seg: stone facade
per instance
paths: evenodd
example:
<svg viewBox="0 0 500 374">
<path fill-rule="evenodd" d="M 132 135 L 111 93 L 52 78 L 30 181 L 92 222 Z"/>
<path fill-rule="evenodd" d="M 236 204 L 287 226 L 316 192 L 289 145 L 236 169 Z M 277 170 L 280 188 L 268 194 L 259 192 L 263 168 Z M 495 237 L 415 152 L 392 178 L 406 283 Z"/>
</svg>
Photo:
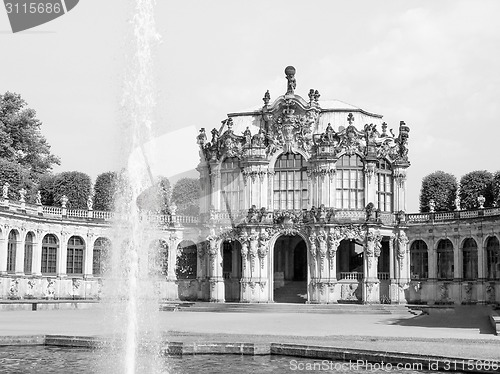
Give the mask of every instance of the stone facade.
<svg viewBox="0 0 500 374">
<path fill-rule="evenodd" d="M 263 106 L 245 112 L 230 113 L 219 128 L 211 130 L 210 140 L 202 128 L 197 139 L 200 148 L 200 213 L 199 217 L 165 216 L 148 216 L 150 236 L 160 243 L 167 265 L 157 282 L 163 299 L 261 303 L 287 301 L 287 290 L 309 303 L 457 303 L 500 303 L 500 208 L 438 213 L 406 214 L 406 172 L 410 164 L 408 157 L 409 126 L 400 122 L 397 136 L 378 115 L 339 101 L 321 101 L 319 91 L 310 89 L 307 100 L 296 94 L 295 68 L 286 67 L 286 93 L 272 101 L 269 92 L 264 93 Z M 87 210 L 73 210 L 28 203 L 22 193 L 20 201 L 7 201 L 5 190 L 0 205 L 0 299 L 55 298 L 61 299 L 99 298 L 101 280 L 95 255 L 105 238 L 118 244 L 120 238 L 113 238 L 112 213 L 93 211 L 91 201 Z M 80 263 L 75 262 L 75 248 L 80 248 Z"/>
</svg>

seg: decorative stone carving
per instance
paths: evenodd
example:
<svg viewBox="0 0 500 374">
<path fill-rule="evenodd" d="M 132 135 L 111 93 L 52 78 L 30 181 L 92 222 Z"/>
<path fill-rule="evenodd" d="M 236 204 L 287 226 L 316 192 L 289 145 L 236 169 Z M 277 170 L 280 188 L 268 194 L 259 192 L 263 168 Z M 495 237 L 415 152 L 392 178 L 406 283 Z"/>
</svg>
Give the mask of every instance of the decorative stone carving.
<svg viewBox="0 0 500 374">
<path fill-rule="evenodd" d="M 265 259 L 269 251 L 269 243 L 270 236 L 268 232 L 264 230 L 264 231 L 260 233 L 259 238 L 258 255 L 262 270 L 264 267 Z"/>
<path fill-rule="evenodd" d="M 340 243 L 342 239 L 342 237 L 338 229 L 336 227 L 328 236 L 328 253 L 330 260 L 330 269 L 333 269 L 333 267 L 337 250 Z"/>
<path fill-rule="evenodd" d="M 483 195 L 479 195 L 477 199 L 479 205 L 479 209 L 484 209 L 484 204 L 486 200 L 484 196 Z"/>
<path fill-rule="evenodd" d="M 397 239 L 398 242 L 397 251 L 396 255 L 399 263 L 400 269 L 402 269 L 406 253 L 408 249 L 407 250 L 407 245 L 409 241 L 409 240 L 404 231 L 401 231 L 398 236 Z"/>
<path fill-rule="evenodd" d="M 20 299 L 19 292 L 19 279 L 17 278 L 15 278 L 11 280 L 8 294 L 8 298 L 12 300 L 15 300 Z"/>
<path fill-rule="evenodd" d="M 369 183 L 371 183 L 373 177 L 375 173 L 375 163 L 370 162 L 365 165 L 364 171 Z"/>
<path fill-rule="evenodd" d="M 25 203 L 26 201 L 26 193 L 27 193 L 26 189 L 23 188 L 19 190 L 19 194 L 20 196 L 19 200 L 21 203 Z"/>
<path fill-rule="evenodd" d="M 35 199 L 35 204 L 38 205 L 42 205 L 41 198 L 41 192 L 39 191 L 37 191 Z"/>
<path fill-rule="evenodd" d="M 311 232 L 311 233 L 309 237 L 310 245 L 310 254 L 315 261 L 317 252 L 316 242 L 317 236 L 315 232 Z"/>
<path fill-rule="evenodd" d="M 439 289 L 440 293 L 440 301 L 444 303 L 448 303 L 449 301 L 449 283 L 444 282 L 440 287 Z"/>
<path fill-rule="evenodd" d="M 3 185 L 2 190 L 2 197 L 4 200 L 8 200 L 8 195 L 10 184 L 7 182 L 6 181 Z"/>
<path fill-rule="evenodd" d="M 429 208 L 429 212 L 434 213 L 435 211 L 435 205 L 436 207 L 434 199 L 430 199 L 428 203 Z"/>
<path fill-rule="evenodd" d="M 61 206 L 62 208 L 66 208 L 66 206 L 69 200 L 66 195 L 63 195 L 60 200 L 61 204 Z"/>
</svg>

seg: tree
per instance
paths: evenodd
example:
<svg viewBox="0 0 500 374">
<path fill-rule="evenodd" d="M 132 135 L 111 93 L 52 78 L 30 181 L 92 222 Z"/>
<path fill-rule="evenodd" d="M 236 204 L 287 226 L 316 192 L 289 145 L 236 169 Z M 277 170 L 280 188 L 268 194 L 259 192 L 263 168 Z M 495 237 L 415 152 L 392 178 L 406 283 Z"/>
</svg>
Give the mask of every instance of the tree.
<svg viewBox="0 0 500 374">
<path fill-rule="evenodd" d="M 137 200 L 137 204 L 141 210 L 162 214 L 166 214 L 170 203 L 170 199 L 171 189 L 169 180 L 165 177 L 158 177 L 156 181 L 155 185 L 151 186 L 144 191 L 138 196 Z"/>
<path fill-rule="evenodd" d="M 55 175 L 51 174 L 46 174 L 41 176 L 38 185 L 38 190 L 40 191 L 42 204 L 48 206 L 55 206 L 54 193 L 54 185 Z"/>
<path fill-rule="evenodd" d="M 114 197 L 116 192 L 117 176 L 117 172 L 105 172 L 97 176 L 94 187 L 94 204 L 93 206 L 94 210 L 109 211 L 114 210 Z"/>
<path fill-rule="evenodd" d="M 61 198 L 64 194 L 68 199 L 67 208 L 76 209 L 87 209 L 87 203 L 88 197 L 91 193 L 91 188 L 92 186 L 90 177 L 85 173 L 74 171 L 69 172 L 63 172 L 56 175 L 53 181 L 53 202 L 57 205 L 61 205 Z"/>
<path fill-rule="evenodd" d="M 200 184 L 198 179 L 192 178 L 183 178 L 178 180 L 173 189 L 172 194 L 172 201 L 176 204 L 178 208 L 177 213 L 183 215 L 199 215 Z"/>
<path fill-rule="evenodd" d="M 429 212 L 429 201 L 434 199 L 435 205 L 435 211 L 449 211 L 454 210 L 457 187 L 457 182 L 456 177 L 443 171 L 436 171 L 424 177 L 422 181 L 422 185 L 420 195 L 420 212 Z"/>
<path fill-rule="evenodd" d="M 0 158 L 0 187 L 2 187 L 6 182 L 9 183 L 9 192 L 8 196 L 10 200 L 18 201 L 20 197 L 19 192 L 23 187 L 27 192 L 26 196 L 28 200 L 33 197 L 33 192 L 35 188 L 35 184 L 31 181 L 29 177 L 29 173 L 21 166 L 17 163 Z"/>
<path fill-rule="evenodd" d="M 7 92 L 3 95 L 0 95 L 0 158 L 16 163 L 28 171 L 32 180 L 38 181 L 40 176 L 50 171 L 55 164 L 60 165 L 59 158 L 50 153 L 50 146 L 40 131 L 41 121 L 37 119 L 35 110 L 27 107 L 27 103 L 23 100 L 19 94 Z"/>
<path fill-rule="evenodd" d="M 460 193 L 461 207 L 464 209 L 475 209 L 479 207 L 478 196 L 483 195 L 485 199 L 484 207 L 491 207 L 493 204 L 493 174 L 485 170 L 479 170 L 477 171 L 473 171 L 466 174 L 460 179 Z"/>
<path fill-rule="evenodd" d="M 492 187 L 493 196 L 494 202 L 493 200 L 493 205 L 498 206 L 496 207 L 500 206 L 500 171 L 497 171 L 497 172 L 493 174 L 493 178 Z"/>
</svg>

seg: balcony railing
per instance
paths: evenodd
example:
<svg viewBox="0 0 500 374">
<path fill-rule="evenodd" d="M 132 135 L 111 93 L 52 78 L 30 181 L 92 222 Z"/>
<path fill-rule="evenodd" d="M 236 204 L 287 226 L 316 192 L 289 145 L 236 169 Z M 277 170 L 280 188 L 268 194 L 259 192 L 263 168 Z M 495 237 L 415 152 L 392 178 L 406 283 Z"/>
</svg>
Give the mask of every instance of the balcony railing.
<svg viewBox="0 0 500 374">
<path fill-rule="evenodd" d="M 174 215 L 164 215 L 148 213 L 141 214 L 141 219 L 160 225 L 196 225 L 203 222 L 237 226 L 244 223 L 261 224 L 300 224 L 357 222 L 361 223 L 366 222 L 366 212 L 362 210 L 336 210 L 329 208 L 326 214 L 322 214 L 308 210 L 301 210 L 265 211 L 265 215 L 259 210 L 249 213 L 249 210 L 240 210 L 231 212 L 219 211 L 214 211 L 196 216 Z M 381 212 L 369 221 L 388 225 L 404 224 L 413 225 L 427 223 L 435 223 L 500 216 L 500 207 L 492 208 L 446 212 L 399 214 Z M 66 218 L 82 220 L 95 220 L 108 222 L 117 218 L 114 212 L 79 209 L 68 209 L 60 207 L 26 203 L 18 201 L 4 200 L 0 199 L 0 210 L 53 219 L 61 219 Z"/>
<path fill-rule="evenodd" d="M 448 212 L 421 213 L 413 214 L 406 214 L 406 222 L 410 224 L 451 221 L 457 220 L 476 219 L 474 218 L 485 217 L 500 216 L 500 208 L 486 208 L 484 209 L 468 210 Z"/>
<path fill-rule="evenodd" d="M 339 280 L 355 280 L 359 281 L 363 279 L 363 272 L 340 272 L 339 276 Z"/>
</svg>

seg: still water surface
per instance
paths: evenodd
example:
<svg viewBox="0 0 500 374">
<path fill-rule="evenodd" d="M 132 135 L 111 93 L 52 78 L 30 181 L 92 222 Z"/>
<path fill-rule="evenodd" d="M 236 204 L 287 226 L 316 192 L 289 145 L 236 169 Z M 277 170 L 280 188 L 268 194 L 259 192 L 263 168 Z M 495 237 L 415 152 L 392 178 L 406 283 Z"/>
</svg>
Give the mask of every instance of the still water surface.
<svg viewBox="0 0 500 374">
<path fill-rule="evenodd" d="M 351 373 L 355 372 L 362 373 L 382 373 L 390 371 L 380 369 L 376 370 L 341 370 L 342 362 L 337 362 L 316 360 L 282 356 L 250 356 L 228 355 L 198 355 L 190 356 L 165 358 L 162 364 L 162 373 L 189 374 L 197 374 L 201 373 L 212 374 L 230 374 L 237 373 L 250 374 L 271 373 L 275 374 L 294 373 Z M 52 347 L 40 346 L 11 346 L 7 347 L 0 347 L 0 374 L 24 373 L 81 374 L 89 374 L 110 373 L 109 369 L 103 371 L 100 361 L 102 357 L 98 351 L 87 349 Z M 422 373 L 430 373 L 427 371 L 399 370 L 394 370 L 389 372 L 409 374 Z M 307 370 L 315 365 L 316 370 Z"/>
</svg>

